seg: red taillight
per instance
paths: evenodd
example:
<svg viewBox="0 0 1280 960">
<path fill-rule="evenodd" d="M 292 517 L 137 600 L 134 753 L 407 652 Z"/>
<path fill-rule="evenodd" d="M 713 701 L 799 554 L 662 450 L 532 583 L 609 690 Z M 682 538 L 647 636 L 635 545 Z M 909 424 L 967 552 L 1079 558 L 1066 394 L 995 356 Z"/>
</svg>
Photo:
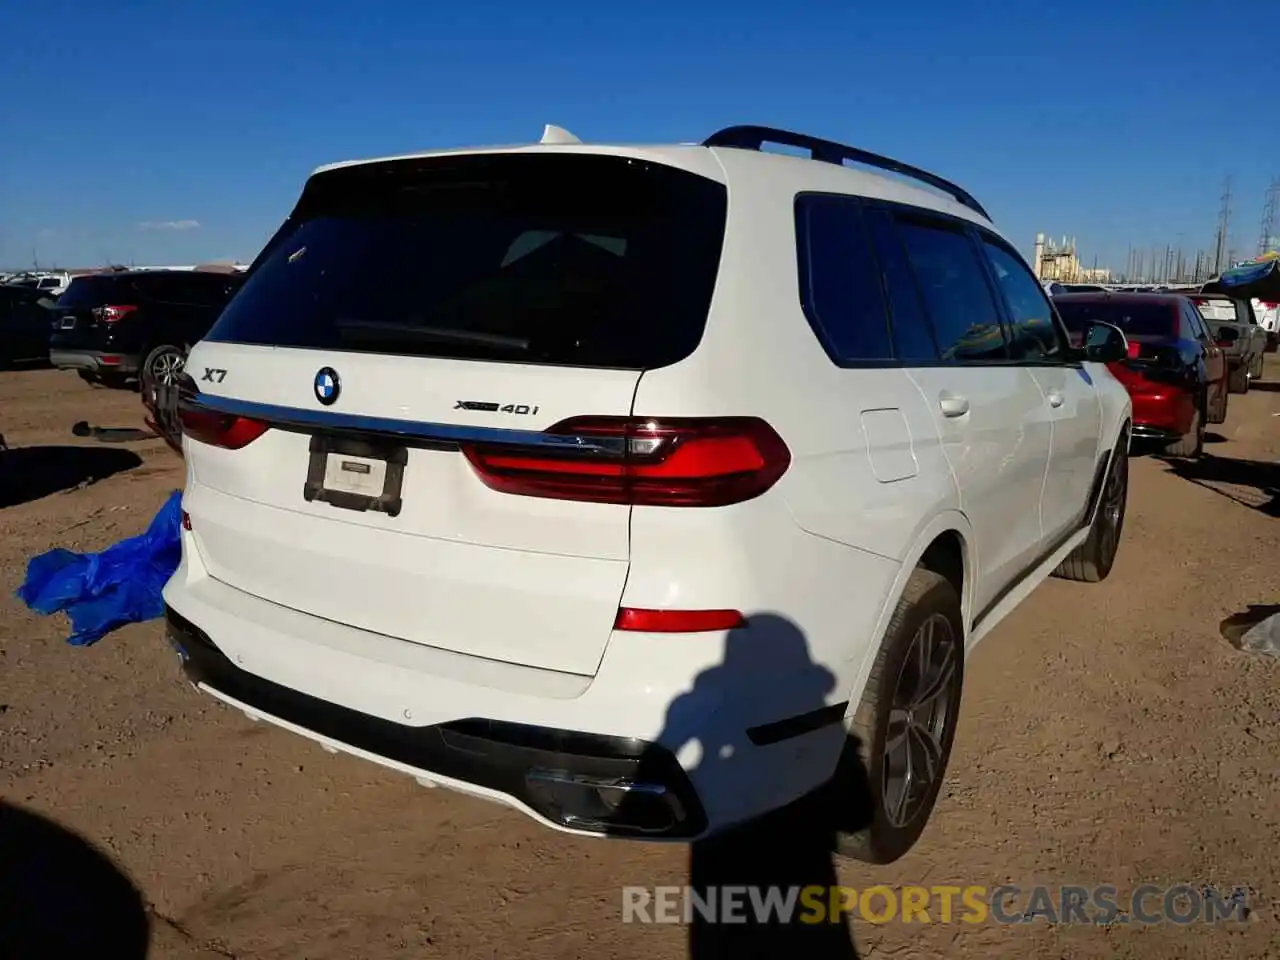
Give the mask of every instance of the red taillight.
<svg viewBox="0 0 1280 960">
<path fill-rule="evenodd" d="M 179 414 L 182 433 L 199 442 L 231 450 L 238 450 L 249 444 L 269 429 L 269 423 L 238 416 L 188 409 L 180 409 Z"/>
<path fill-rule="evenodd" d="M 1127 345 L 1127 354 L 1130 359 L 1138 359 L 1141 354 L 1141 345 L 1138 343 L 1130 340 Z"/>
<path fill-rule="evenodd" d="M 518 495 L 593 502 L 654 506 L 721 506 L 745 501 L 766 492 L 785 472 L 791 461 L 785 442 L 764 421 L 753 418 L 692 419 L 651 419 L 639 417 L 580 417 L 561 422 L 546 432 L 579 439 L 578 443 L 553 448 L 464 444 L 465 454 L 482 481 L 492 489 Z"/>
<path fill-rule="evenodd" d="M 730 630 L 745 626 L 745 619 L 739 611 L 726 609 L 706 610 L 660 610 L 623 607 L 619 609 L 615 622 L 615 630 L 624 631 L 665 633 L 685 633 Z"/>
<path fill-rule="evenodd" d="M 187 531 L 191 531 L 192 527 L 190 515 L 184 510 L 182 513 L 182 528 Z"/>
<path fill-rule="evenodd" d="M 136 305 L 107 305 L 96 308 L 92 311 L 96 318 L 102 322 L 109 323 L 117 322 L 122 319 L 130 313 L 138 309 Z"/>
</svg>

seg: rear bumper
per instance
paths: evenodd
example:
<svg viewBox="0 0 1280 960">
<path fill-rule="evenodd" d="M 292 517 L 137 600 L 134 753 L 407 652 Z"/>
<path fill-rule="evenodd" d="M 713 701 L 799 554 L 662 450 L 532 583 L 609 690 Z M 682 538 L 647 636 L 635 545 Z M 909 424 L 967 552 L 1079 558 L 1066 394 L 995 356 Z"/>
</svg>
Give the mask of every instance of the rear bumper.
<svg viewBox="0 0 1280 960">
<path fill-rule="evenodd" d="M 97 350 L 52 347 L 49 356 L 51 365 L 59 369 L 66 369 L 101 374 L 105 373 L 134 374 L 140 369 L 140 359 L 137 355 L 117 353 Z"/>
<path fill-rule="evenodd" d="M 615 632 L 595 677 L 578 676 L 466 655 L 363 631 L 256 598 L 207 575 L 190 533 L 184 533 L 184 560 L 164 590 L 171 641 L 183 652 L 185 670 L 201 689 L 254 717 L 434 785 L 509 805 L 553 828 L 579 834 L 687 841 L 778 809 L 828 781 L 844 744 L 847 686 L 812 689 L 813 664 L 790 664 L 784 654 L 788 638 L 767 625 L 734 631 L 733 643 L 748 649 L 726 669 L 730 639 L 725 633 L 667 634 Z M 600 808 L 606 794 L 616 803 L 612 811 Z"/>
<path fill-rule="evenodd" d="M 1189 394 L 1171 388 L 1167 392 L 1155 393 L 1131 393 L 1134 431 L 1135 436 L 1157 438 L 1176 439 L 1190 432 L 1195 411 L 1194 400 Z"/>
<path fill-rule="evenodd" d="M 257 716 L 326 743 L 410 772 L 431 774 L 431 780 L 472 793 L 498 794 L 562 826 L 596 833 L 690 838 L 704 832 L 707 820 L 688 776 L 668 749 L 641 740 L 588 734 L 477 718 L 421 727 L 399 724 L 355 711 L 254 676 L 231 662 L 200 629 L 170 608 L 166 610 L 168 638 L 181 656 L 185 673 L 197 686 Z"/>
</svg>

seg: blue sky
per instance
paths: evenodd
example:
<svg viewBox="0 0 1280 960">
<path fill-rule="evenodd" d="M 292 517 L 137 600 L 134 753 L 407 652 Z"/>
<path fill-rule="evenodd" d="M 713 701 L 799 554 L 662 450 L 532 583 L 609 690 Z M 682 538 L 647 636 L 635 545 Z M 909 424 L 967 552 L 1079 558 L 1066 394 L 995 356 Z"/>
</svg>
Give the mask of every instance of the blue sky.
<svg viewBox="0 0 1280 960">
<path fill-rule="evenodd" d="M 0 137 L 0 267 L 41 264 L 174 263 L 254 255 L 290 208 L 308 171 L 332 160 L 450 146 L 528 141 L 552 121 L 588 140 L 691 141 L 730 123 L 758 122 L 810 132 L 899 157 L 962 183 L 987 206 L 1000 228 L 1028 254 L 1036 231 L 1077 236 L 1082 254 L 1123 270 L 1128 244 L 1211 248 L 1224 176 L 1236 178 L 1232 245 L 1244 256 L 1255 252 L 1266 185 L 1280 164 L 1280 8 L 1271 3 L 1224 15 L 1190 2 L 963 3 L 943 2 L 837 4 L 517 3 L 435 4 L 422 0 L 361 4 L 323 0 L 198 5 L 151 1 L 94 5 L 50 0 L 9 0 L 0 41 L 5 110 Z"/>
</svg>

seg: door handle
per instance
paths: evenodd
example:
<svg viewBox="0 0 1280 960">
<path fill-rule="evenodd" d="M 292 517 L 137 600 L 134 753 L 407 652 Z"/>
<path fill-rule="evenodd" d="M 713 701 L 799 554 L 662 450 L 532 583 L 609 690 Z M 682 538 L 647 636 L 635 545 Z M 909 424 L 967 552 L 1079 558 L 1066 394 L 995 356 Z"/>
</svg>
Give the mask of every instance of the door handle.
<svg viewBox="0 0 1280 960">
<path fill-rule="evenodd" d="M 967 398 L 944 391 L 939 400 L 940 409 L 944 417 L 951 418 L 961 417 L 968 413 L 970 406 Z"/>
<path fill-rule="evenodd" d="M 1056 393 L 1050 393 L 1047 397 L 1049 403 L 1053 408 L 1061 407 L 1064 401 L 1063 395 Z"/>
</svg>

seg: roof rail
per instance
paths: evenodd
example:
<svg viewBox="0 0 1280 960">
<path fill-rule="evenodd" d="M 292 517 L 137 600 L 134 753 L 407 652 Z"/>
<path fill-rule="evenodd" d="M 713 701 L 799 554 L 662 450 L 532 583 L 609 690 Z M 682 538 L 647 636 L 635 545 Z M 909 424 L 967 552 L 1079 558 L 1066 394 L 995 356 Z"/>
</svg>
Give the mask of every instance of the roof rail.
<svg viewBox="0 0 1280 960">
<path fill-rule="evenodd" d="M 704 147 L 729 147 L 760 151 L 765 143 L 791 146 L 809 150 L 812 159 L 842 165 L 847 160 L 900 174 L 935 187 L 990 221 L 990 216 L 972 195 L 957 185 L 936 175 L 896 160 L 857 148 L 799 133 L 759 125 L 740 125 L 725 128 L 714 133 L 703 142 Z"/>
</svg>

